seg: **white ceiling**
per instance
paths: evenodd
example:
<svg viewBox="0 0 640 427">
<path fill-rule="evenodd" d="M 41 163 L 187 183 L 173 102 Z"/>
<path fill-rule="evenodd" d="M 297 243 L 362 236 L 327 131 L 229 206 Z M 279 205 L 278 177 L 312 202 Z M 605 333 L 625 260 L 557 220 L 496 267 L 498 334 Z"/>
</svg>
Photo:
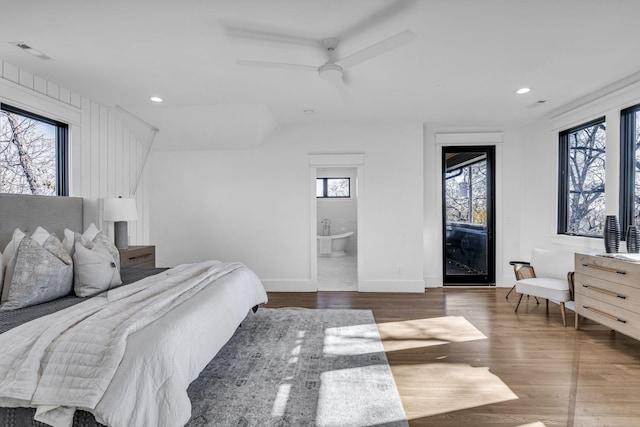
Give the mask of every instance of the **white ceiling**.
<svg viewBox="0 0 640 427">
<path fill-rule="evenodd" d="M 526 123 L 587 94 L 640 71 L 637 37 L 640 0 L 627 0 L 145 0 L 86 1 L 82 0 L 0 0 L 0 58 L 100 103 L 122 107 L 159 128 L 165 147 L 181 136 L 184 145 L 186 129 L 193 148 L 254 146 L 272 125 L 316 121 L 417 121 L 440 127 L 495 129 Z M 418 39 L 345 71 L 345 77 L 354 102 L 345 106 L 332 85 L 312 72 L 241 67 L 234 61 L 242 59 L 321 65 L 327 58 L 318 41 L 327 37 L 339 37 L 338 57 L 350 54 L 409 28 Z M 21 41 L 54 58 L 46 61 L 33 57 L 9 43 Z M 523 85 L 533 88 L 529 94 L 517 96 L 514 91 Z M 151 95 L 160 95 L 166 100 L 161 106 L 148 101 Z M 316 111 L 312 116 L 302 112 L 309 109 Z"/>
</svg>

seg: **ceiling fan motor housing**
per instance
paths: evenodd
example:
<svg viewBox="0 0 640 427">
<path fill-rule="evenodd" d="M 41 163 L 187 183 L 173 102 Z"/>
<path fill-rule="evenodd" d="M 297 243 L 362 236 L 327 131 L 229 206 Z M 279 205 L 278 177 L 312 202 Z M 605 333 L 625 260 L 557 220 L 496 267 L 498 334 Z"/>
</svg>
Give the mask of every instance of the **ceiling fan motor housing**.
<svg viewBox="0 0 640 427">
<path fill-rule="evenodd" d="M 320 77 L 326 80 L 331 81 L 335 81 L 338 79 L 342 79 L 343 68 L 336 64 L 332 63 L 328 63 L 323 65 L 318 68 L 318 73 Z"/>
</svg>

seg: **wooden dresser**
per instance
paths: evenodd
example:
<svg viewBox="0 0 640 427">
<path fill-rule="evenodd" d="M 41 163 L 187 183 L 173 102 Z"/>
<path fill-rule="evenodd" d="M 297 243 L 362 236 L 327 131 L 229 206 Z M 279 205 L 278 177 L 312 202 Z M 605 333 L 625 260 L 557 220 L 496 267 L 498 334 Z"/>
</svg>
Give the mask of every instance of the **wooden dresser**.
<svg viewBox="0 0 640 427">
<path fill-rule="evenodd" d="M 119 249 L 121 267 L 155 268 L 155 246 L 130 246 L 126 249 Z"/>
<path fill-rule="evenodd" d="M 575 258 L 575 298 L 577 314 L 607 326 L 626 335 L 640 340 L 640 263 L 630 262 L 608 257 L 576 253 Z"/>
</svg>

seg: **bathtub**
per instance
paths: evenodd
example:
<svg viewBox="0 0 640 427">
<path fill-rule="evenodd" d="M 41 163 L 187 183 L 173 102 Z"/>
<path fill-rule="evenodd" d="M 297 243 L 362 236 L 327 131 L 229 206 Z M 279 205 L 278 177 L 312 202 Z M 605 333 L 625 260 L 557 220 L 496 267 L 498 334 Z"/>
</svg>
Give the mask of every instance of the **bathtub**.
<svg viewBox="0 0 640 427">
<path fill-rule="evenodd" d="M 317 236 L 317 252 L 318 256 L 325 256 L 336 257 L 345 256 L 345 250 L 350 236 L 354 234 L 353 232 L 348 232 L 346 233 L 328 236 Z"/>
</svg>

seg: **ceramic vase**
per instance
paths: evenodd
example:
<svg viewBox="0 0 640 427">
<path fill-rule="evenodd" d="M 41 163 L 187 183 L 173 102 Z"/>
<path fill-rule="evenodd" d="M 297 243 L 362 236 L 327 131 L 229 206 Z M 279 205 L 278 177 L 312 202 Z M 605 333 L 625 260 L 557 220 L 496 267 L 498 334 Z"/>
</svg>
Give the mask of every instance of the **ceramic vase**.
<svg viewBox="0 0 640 427">
<path fill-rule="evenodd" d="M 640 253 L 640 247 L 638 237 L 639 232 L 637 227 L 634 225 L 629 225 L 627 229 L 626 236 L 626 247 L 628 253 Z"/>
<path fill-rule="evenodd" d="M 604 240 L 605 249 L 606 253 L 617 253 L 618 251 L 620 239 L 620 228 L 618 220 L 616 215 L 607 215 L 606 217 L 603 234 Z"/>
</svg>

